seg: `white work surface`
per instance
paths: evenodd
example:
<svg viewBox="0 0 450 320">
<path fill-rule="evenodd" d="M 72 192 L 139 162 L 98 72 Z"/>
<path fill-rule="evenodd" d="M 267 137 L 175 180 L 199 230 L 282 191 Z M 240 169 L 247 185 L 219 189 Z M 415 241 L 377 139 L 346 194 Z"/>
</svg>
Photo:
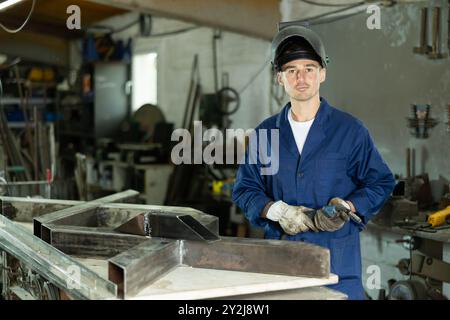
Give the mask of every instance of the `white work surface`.
<svg viewBox="0 0 450 320">
<path fill-rule="evenodd" d="M 165 275 L 143 290 L 132 299 L 161 299 L 168 300 L 207 299 L 223 297 L 230 297 L 234 296 L 301 288 L 321 286 L 338 282 L 338 277 L 334 275 L 327 279 L 307 278 L 243 272 L 194 268 L 190 267 L 178 267 Z"/>
<path fill-rule="evenodd" d="M 172 270 L 144 289 L 135 296 L 127 299 L 154 300 L 188 300 L 221 298 L 228 297 L 234 300 L 238 295 L 240 299 L 254 298 L 265 299 L 270 299 L 272 292 L 283 299 L 306 299 L 345 299 L 345 295 L 326 288 L 318 288 L 309 292 L 305 290 L 296 291 L 291 289 L 297 289 L 318 287 L 338 282 L 338 277 L 333 275 L 325 279 L 276 275 L 244 272 L 196 268 L 181 266 Z M 102 259 L 82 258 L 77 258 L 78 261 L 84 264 L 102 276 L 107 278 L 107 261 Z"/>
</svg>

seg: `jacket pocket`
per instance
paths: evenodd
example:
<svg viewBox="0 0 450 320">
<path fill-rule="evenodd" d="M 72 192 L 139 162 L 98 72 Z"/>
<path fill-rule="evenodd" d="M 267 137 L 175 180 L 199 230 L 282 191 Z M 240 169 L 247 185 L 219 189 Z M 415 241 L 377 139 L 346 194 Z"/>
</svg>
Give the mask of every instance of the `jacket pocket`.
<svg viewBox="0 0 450 320">
<path fill-rule="evenodd" d="M 315 199 L 317 206 L 321 206 L 326 205 L 331 198 L 341 195 L 343 190 L 346 176 L 346 161 L 342 159 L 321 159 L 316 161 L 316 171 L 314 177 L 314 185 Z"/>
<path fill-rule="evenodd" d="M 316 174 L 318 181 L 329 182 L 344 178 L 346 174 L 346 160 L 341 158 L 342 159 L 325 158 L 327 159 L 321 159 L 317 160 L 316 165 Z"/>
<path fill-rule="evenodd" d="M 349 235 L 342 238 L 331 239 L 330 242 L 331 271 L 336 274 L 340 277 L 361 277 L 361 270 L 360 251 L 358 243 L 359 237 L 359 233 L 353 233 Z"/>
</svg>

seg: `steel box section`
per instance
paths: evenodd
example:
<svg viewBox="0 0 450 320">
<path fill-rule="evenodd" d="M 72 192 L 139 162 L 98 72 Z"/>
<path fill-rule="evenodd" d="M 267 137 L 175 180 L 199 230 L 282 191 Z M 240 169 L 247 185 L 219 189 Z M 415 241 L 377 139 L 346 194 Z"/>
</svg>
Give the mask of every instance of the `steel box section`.
<svg viewBox="0 0 450 320">
<path fill-rule="evenodd" d="M 106 203 L 118 201 L 137 196 L 139 193 L 133 190 L 129 190 L 122 192 L 118 193 L 92 201 L 83 203 L 41 216 L 33 219 L 33 223 L 34 235 L 40 238 L 41 236 L 41 228 L 42 224 L 49 223 L 57 223 L 58 219 L 60 221 L 69 218 L 75 214 L 84 213 L 87 211 L 94 209 Z"/>
<path fill-rule="evenodd" d="M 220 241 L 213 242 L 183 241 L 182 254 L 182 263 L 186 265 L 198 268 L 220 269 L 224 270 L 263 273 L 307 277 L 328 278 L 330 275 L 330 253 L 328 249 L 316 245 L 300 242 L 273 240 L 222 237 Z"/>
<path fill-rule="evenodd" d="M 117 284 L 118 288 L 118 297 L 124 299 L 131 295 L 135 295 L 157 279 L 179 265 L 181 260 L 180 257 L 180 240 L 169 240 L 154 238 L 145 242 L 108 260 L 108 270 L 109 280 Z"/>
<path fill-rule="evenodd" d="M 216 232 L 212 231 L 190 215 L 177 215 L 176 213 L 164 214 L 156 214 L 152 212 L 144 214 L 140 214 L 117 228 L 116 231 L 132 234 L 155 237 L 166 238 L 204 241 L 216 241 L 221 239 Z"/>
<path fill-rule="evenodd" d="M 218 218 L 215 216 L 207 214 L 193 208 L 134 204 L 122 203 L 106 203 L 94 209 L 81 212 L 82 215 L 87 214 L 84 218 L 90 221 L 87 225 L 82 222 L 83 217 L 70 221 L 70 225 L 87 226 L 91 225 L 90 215 L 95 213 L 98 227 L 117 227 L 136 216 L 143 213 L 161 214 L 170 215 L 189 215 L 196 219 L 211 231 L 217 235 L 219 231 Z M 14 221 L 31 222 L 35 218 L 50 213 L 86 203 L 82 201 L 44 199 L 34 199 L 11 197 L 0 197 L 0 201 L 7 207 L 9 207 L 15 217 Z M 57 224 L 62 224 L 57 220 Z"/>
<path fill-rule="evenodd" d="M 103 230 L 99 228 L 94 228 L 70 226 L 62 226 L 50 224 L 42 226 L 44 240 L 56 248 L 65 253 L 71 255 L 75 255 L 91 257 L 104 257 L 109 258 L 121 253 L 143 242 L 148 240 L 148 237 L 119 233 L 112 230 Z"/>
</svg>

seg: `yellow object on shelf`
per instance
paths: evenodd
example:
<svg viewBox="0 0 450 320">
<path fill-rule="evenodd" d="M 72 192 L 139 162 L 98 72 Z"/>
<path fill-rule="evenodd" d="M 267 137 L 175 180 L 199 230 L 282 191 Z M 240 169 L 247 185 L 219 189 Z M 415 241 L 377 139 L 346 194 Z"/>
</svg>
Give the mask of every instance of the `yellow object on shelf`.
<svg viewBox="0 0 450 320">
<path fill-rule="evenodd" d="M 221 195 L 222 193 L 222 188 L 224 184 L 223 181 L 213 181 L 212 187 L 213 191 L 213 194 L 216 195 Z"/>
<path fill-rule="evenodd" d="M 28 75 L 28 80 L 34 82 L 51 82 L 55 80 L 55 73 L 53 69 L 49 68 L 41 68 L 33 67 L 30 71 Z"/>
<path fill-rule="evenodd" d="M 445 209 L 438 211 L 432 214 L 428 217 L 427 222 L 433 227 L 437 227 L 442 225 L 446 223 L 448 218 L 449 220 L 450 218 L 450 206 L 447 206 Z"/>
</svg>

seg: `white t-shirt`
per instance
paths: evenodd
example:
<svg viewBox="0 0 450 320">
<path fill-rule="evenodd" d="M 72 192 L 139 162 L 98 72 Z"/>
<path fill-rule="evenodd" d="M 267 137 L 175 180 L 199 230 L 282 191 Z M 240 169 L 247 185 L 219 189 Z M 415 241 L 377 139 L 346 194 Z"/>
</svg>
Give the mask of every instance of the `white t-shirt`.
<svg viewBox="0 0 450 320">
<path fill-rule="evenodd" d="M 289 109 L 288 115 L 288 119 L 295 139 L 300 156 L 301 155 L 307 136 L 310 129 L 315 119 L 315 118 L 308 121 L 302 122 L 295 121 L 292 116 L 292 109 Z"/>
</svg>

